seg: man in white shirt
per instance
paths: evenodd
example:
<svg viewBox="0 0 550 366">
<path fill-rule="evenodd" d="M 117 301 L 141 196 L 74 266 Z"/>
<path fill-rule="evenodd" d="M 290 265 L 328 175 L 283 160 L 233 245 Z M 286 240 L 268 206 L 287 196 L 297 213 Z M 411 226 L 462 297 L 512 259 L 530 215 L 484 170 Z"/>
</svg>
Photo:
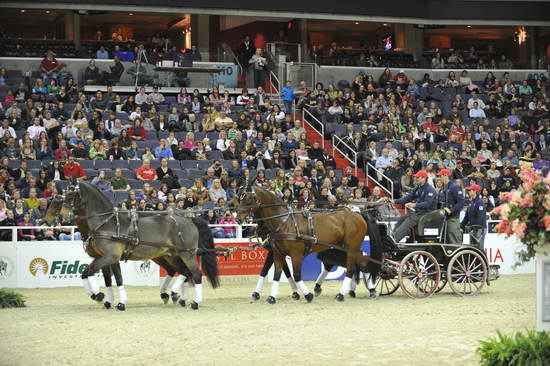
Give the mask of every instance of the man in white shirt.
<svg viewBox="0 0 550 366">
<path fill-rule="evenodd" d="M 292 133 L 293 136 L 295 140 L 299 141 L 302 134 L 302 133 L 306 133 L 306 131 L 304 127 L 302 126 L 302 122 L 299 120 L 295 120 L 294 123 L 294 127 L 289 130 L 288 132 Z"/>
<path fill-rule="evenodd" d="M 382 151 L 382 155 L 377 158 L 375 166 L 377 169 L 381 169 L 383 170 L 390 167 L 393 159 L 389 157 L 389 152 L 385 147 Z"/>
<path fill-rule="evenodd" d="M 70 120 L 67 120 L 66 126 L 62 127 L 62 129 L 61 130 L 64 137 L 64 138 L 69 139 L 75 137 L 78 129 L 75 127 L 74 126 L 74 120 L 72 119 L 68 119 Z"/>
<path fill-rule="evenodd" d="M 7 119 L 3 119 L 2 121 L 2 125 L 0 128 L 0 139 L 2 139 L 6 133 L 10 135 L 11 137 L 15 139 L 16 138 L 16 134 L 14 129 L 9 125 L 9 120 Z"/>
<path fill-rule="evenodd" d="M 18 107 L 17 102 L 13 102 L 13 103 L 10 107 L 5 110 L 5 116 L 7 116 L 11 115 L 13 109 L 17 111 L 17 117 L 20 118 L 21 116 L 22 110 Z"/>
<path fill-rule="evenodd" d="M 227 114 L 223 111 L 221 111 L 219 115 L 214 121 L 217 130 L 219 131 L 231 128 L 232 124 L 233 126 L 233 120 L 229 117 L 225 115 Z"/>
<path fill-rule="evenodd" d="M 148 96 L 145 92 L 145 88 L 143 87 L 142 86 L 139 90 L 139 92 L 135 97 L 135 102 L 136 104 L 141 106 L 143 104 L 147 102 Z"/>
<path fill-rule="evenodd" d="M 474 102 L 473 108 L 469 110 L 469 117 L 473 119 L 478 118 L 486 118 L 485 112 L 484 111 L 479 105 L 477 102 Z"/>
<path fill-rule="evenodd" d="M 165 98 L 161 92 L 160 94 L 158 87 L 156 86 L 154 87 L 153 88 L 153 92 L 149 94 L 150 100 L 156 105 L 163 103 L 164 103 L 165 99 Z"/>
<path fill-rule="evenodd" d="M 478 104 L 479 108 L 484 109 L 486 108 L 486 106 L 484 102 L 478 97 L 476 92 L 472 92 L 472 96 L 468 101 L 468 109 L 473 109 L 476 102 Z"/>
<path fill-rule="evenodd" d="M 41 132 L 46 132 L 45 128 L 44 127 L 40 125 L 40 118 L 36 117 L 33 119 L 33 123 L 32 125 L 28 127 L 27 131 L 29 135 L 32 140 L 37 140 L 39 137 Z"/>
</svg>

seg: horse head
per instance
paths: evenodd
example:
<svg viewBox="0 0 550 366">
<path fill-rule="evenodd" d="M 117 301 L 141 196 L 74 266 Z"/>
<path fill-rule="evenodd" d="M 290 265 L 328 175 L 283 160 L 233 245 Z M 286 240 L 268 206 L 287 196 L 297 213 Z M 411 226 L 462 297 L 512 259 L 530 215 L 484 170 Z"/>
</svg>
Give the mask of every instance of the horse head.
<svg viewBox="0 0 550 366">
<path fill-rule="evenodd" d="M 54 196 L 49 205 L 45 215 L 44 219 L 48 225 L 51 225 L 57 221 L 61 210 L 63 206 L 64 202 L 64 197 L 61 195 L 57 195 L 55 196 Z"/>
</svg>

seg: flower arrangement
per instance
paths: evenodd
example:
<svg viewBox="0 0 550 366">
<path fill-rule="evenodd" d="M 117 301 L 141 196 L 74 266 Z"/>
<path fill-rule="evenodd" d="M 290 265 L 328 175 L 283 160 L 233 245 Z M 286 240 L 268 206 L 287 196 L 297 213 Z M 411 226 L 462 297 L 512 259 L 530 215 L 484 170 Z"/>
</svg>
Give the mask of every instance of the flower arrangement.
<svg viewBox="0 0 550 366">
<path fill-rule="evenodd" d="M 497 233 L 503 233 L 508 237 L 516 235 L 526 247 L 517 253 L 519 261 L 516 265 L 526 262 L 535 257 L 536 247 L 540 247 L 546 245 L 550 245 L 550 172 L 545 178 L 532 168 L 523 167 L 519 174 L 522 183 L 519 189 L 504 193 L 502 193 L 500 198 L 503 203 L 494 209 L 493 213 L 498 214 L 502 220 L 496 227 Z"/>
</svg>

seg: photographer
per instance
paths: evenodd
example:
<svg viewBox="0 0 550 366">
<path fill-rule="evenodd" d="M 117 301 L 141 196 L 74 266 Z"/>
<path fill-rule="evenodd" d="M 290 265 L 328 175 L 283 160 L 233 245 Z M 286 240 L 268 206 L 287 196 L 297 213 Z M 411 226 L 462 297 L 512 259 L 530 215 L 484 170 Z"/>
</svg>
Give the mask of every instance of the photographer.
<svg viewBox="0 0 550 366">
<path fill-rule="evenodd" d="M 255 54 L 250 58 L 249 63 L 254 66 L 254 71 L 255 87 L 257 88 L 260 86 L 265 89 L 265 69 L 267 65 L 267 61 L 265 57 L 262 57 L 262 50 L 258 47 Z"/>
</svg>

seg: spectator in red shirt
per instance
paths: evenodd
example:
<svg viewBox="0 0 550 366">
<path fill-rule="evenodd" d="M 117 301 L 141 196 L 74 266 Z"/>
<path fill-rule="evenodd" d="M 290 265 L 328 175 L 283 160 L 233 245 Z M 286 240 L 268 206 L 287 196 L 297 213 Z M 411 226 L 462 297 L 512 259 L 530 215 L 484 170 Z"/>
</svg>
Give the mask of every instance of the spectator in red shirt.
<svg viewBox="0 0 550 366">
<path fill-rule="evenodd" d="M 394 78 L 396 85 L 404 86 L 408 86 L 409 82 L 409 80 L 407 76 L 405 74 L 404 70 L 400 70 L 400 71 Z"/>
<path fill-rule="evenodd" d="M 71 149 L 68 149 L 66 145 L 66 141 L 64 140 L 60 140 L 59 144 L 59 148 L 54 151 L 55 159 L 65 161 L 68 157 L 72 155 L 71 153 Z"/>
<path fill-rule="evenodd" d="M 130 127 L 128 131 L 128 135 L 131 139 L 136 140 L 145 140 L 146 138 L 146 132 L 144 128 L 141 124 L 141 120 L 138 118 L 136 118 L 132 127 Z"/>
<path fill-rule="evenodd" d="M 41 62 L 40 66 L 40 70 L 42 74 L 42 78 L 43 78 L 45 82 L 48 78 L 53 79 L 57 79 L 58 75 L 57 73 L 61 65 L 55 58 L 52 50 L 48 50 L 45 58 Z"/>
<path fill-rule="evenodd" d="M 425 131 L 429 131 L 433 133 L 434 133 L 438 132 L 439 128 L 439 125 L 436 123 L 434 123 L 433 117 L 432 113 L 428 114 L 425 121 L 422 125 L 423 130 Z"/>
<path fill-rule="evenodd" d="M 157 175 L 156 170 L 150 167 L 150 161 L 146 159 L 144 160 L 143 161 L 143 165 L 136 170 L 136 175 L 137 179 L 144 181 L 151 180 L 157 180 Z"/>
<path fill-rule="evenodd" d="M 75 162 L 75 158 L 73 156 L 69 156 L 63 168 L 63 171 L 66 178 L 69 179 L 74 176 L 79 180 L 85 179 L 86 177 L 84 171 L 80 165 L 81 164 L 79 164 Z"/>
</svg>

